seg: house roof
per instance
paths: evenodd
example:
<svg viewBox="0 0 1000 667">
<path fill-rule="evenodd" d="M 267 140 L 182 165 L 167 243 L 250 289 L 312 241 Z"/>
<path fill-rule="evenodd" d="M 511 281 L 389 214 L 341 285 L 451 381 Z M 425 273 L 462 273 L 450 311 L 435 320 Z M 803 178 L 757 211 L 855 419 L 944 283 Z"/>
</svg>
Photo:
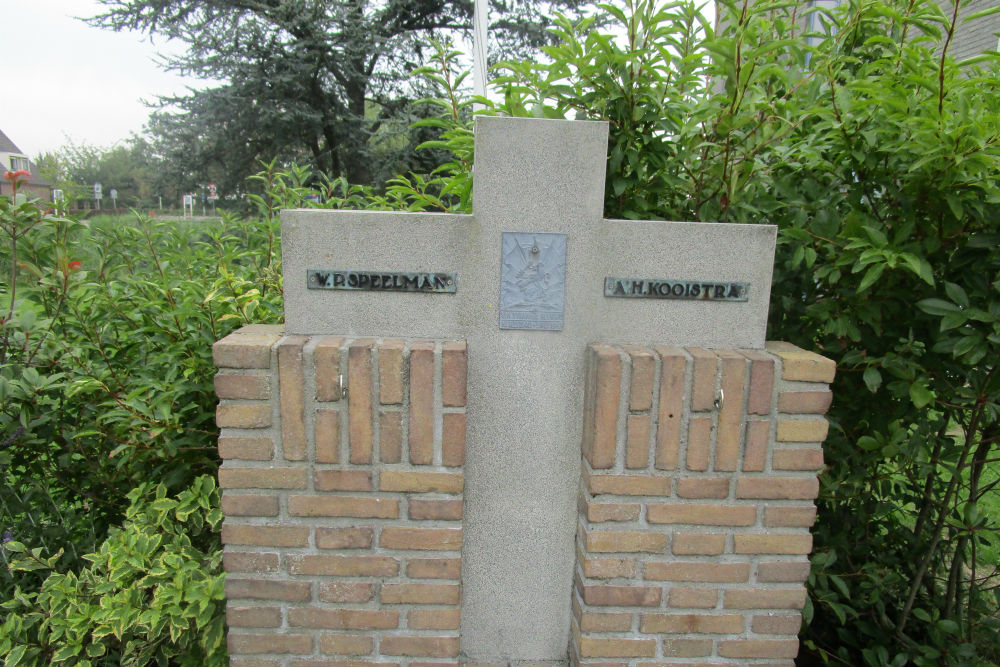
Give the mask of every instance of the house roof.
<svg viewBox="0 0 1000 667">
<path fill-rule="evenodd" d="M 38 186 L 51 187 L 51 183 L 40 174 L 36 165 L 29 159 L 28 163 L 31 176 L 28 181 L 28 185 Z M 12 153 L 18 155 L 25 155 L 13 141 L 0 129 L 0 153 Z M 4 160 L 0 160 L 0 170 L 5 171 L 11 168 Z"/>
<path fill-rule="evenodd" d="M 0 152 L 8 152 L 12 153 L 23 154 L 22 152 L 11 139 L 0 130 Z"/>
</svg>

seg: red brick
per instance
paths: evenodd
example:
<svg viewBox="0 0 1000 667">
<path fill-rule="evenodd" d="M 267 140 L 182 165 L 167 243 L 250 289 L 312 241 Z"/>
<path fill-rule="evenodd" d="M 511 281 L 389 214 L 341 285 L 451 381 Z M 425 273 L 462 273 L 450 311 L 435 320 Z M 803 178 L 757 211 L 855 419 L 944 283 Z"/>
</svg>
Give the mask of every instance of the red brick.
<svg viewBox="0 0 1000 667">
<path fill-rule="evenodd" d="M 751 628 L 754 633 L 761 634 L 779 634 L 798 635 L 802 624 L 802 616 L 798 613 L 792 614 L 779 614 L 755 615 L 752 620 Z"/>
<path fill-rule="evenodd" d="M 406 576 L 412 578 L 425 578 L 458 580 L 461 576 L 461 560 L 457 558 L 408 558 L 406 566 Z"/>
<path fill-rule="evenodd" d="M 294 654 L 301 655 L 313 653 L 313 643 L 311 635 L 269 633 L 265 634 L 250 634 L 230 632 L 228 636 L 228 651 L 233 654 L 256 654 L 260 653 L 275 654 Z"/>
<path fill-rule="evenodd" d="M 626 467 L 633 469 L 647 467 L 649 462 L 650 417 L 647 413 L 643 415 L 628 415 L 627 422 Z"/>
<path fill-rule="evenodd" d="M 605 469 L 613 466 L 616 453 L 618 409 L 622 370 L 618 351 L 610 346 L 601 344 L 591 344 L 588 351 L 587 374 L 585 388 L 585 406 L 583 443 L 582 448 L 584 456 L 593 468 Z"/>
<path fill-rule="evenodd" d="M 301 495 L 289 496 L 288 501 L 289 514 L 293 516 L 301 516 L 318 517 L 322 516 L 368 518 L 397 518 L 399 514 L 399 501 L 395 499 L 375 497 L 357 497 L 325 495 Z"/>
<path fill-rule="evenodd" d="M 218 472 L 220 488 L 227 489 L 239 488 L 284 489 L 305 489 L 307 484 L 306 471 L 303 467 L 287 468 L 247 468 L 231 467 L 224 465 Z"/>
<path fill-rule="evenodd" d="M 384 604 L 418 604 L 455 605 L 459 604 L 461 599 L 460 586 L 456 584 L 406 584 L 384 583 L 381 588 L 380 601 Z"/>
<path fill-rule="evenodd" d="M 817 419 L 778 419 L 776 439 L 779 442 L 823 442 L 827 437 L 829 425 L 825 418 Z"/>
<path fill-rule="evenodd" d="M 590 531 L 583 534 L 585 549 L 591 553 L 663 553 L 667 550 L 668 535 L 657 532 L 633 531 Z"/>
<path fill-rule="evenodd" d="M 407 625 L 408 629 L 427 630 L 457 630 L 460 626 L 460 609 L 435 609 L 431 610 L 415 609 L 410 611 L 407 616 Z"/>
<path fill-rule="evenodd" d="M 410 353 L 410 410 L 409 433 L 409 461 L 415 465 L 429 465 L 433 462 L 434 416 L 434 344 L 429 342 L 420 342 L 412 345 Z"/>
<path fill-rule="evenodd" d="M 231 545 L 264 546 L 285 547 L 308 547 L 309 528 L 304 526 L 268 525 L 264 526 L 235 524 L 226 521 L 223 525 L 221 533 L 222 544 Z"/>
<path fill-rule="evenodd" d="M 368 602 L 374 598 L 375 590 L 374 584 L 362 582 L 344 581 L 335 581 L 320 584 L 319 593 L 319 601 L 335 603 L 355 603 Z"/>
<path fill-rule="evenodd" d="M 675 532 L 672 538 L 672 550 L 675 555 L 721 555 L 725 549 L 726 538 L 725 534 L 703 534 L 679 533 Z"/>
<path fill-rule="evenodd" d="M 379 359 L 378 363 L 379 379 L 379 402 L 384 405 L 389 404 L 394 405 L 403 404 L 403 358 L 404 342 L 399 340 L 387 340 L 378 345 Z"/>
<path fill-rule="evenodd" d="M 679 497 L 693 499 L 721 499 L 729 496 L 729 477 L 686 477 L 678 480 L 676 492 Z"/>
<path fill-rule="evenodd" d="M 636 560 L 629 558 L 588 558 L 578 555 L 578 559 L 583 563 L 584 576 L 591 579 L 632 578 L 636 577 L 637 570 Z"/>
<path fill-rule="evenodd" d="M 786 414 L 815 414 L 822 415 L 827 412 L 832 403 L 833 393 L 828 391 L 793 391 L 781 392 L 778 397 L 778 411 Z"/>
<path fill-rule="evenodd" d="M 335 410 L 317 409 L 315 415 L 314 437 L 316 450 L 316 461 L 322 463 L 336 463 L 340 461 L 340 430 L 339 413 Z"/>
<path fill-rule="evenodd" d="M 685 504 L 650 504 L 647 508 L 647 519 L 650 523 L 665 524 L 680 524 L 726 526 L 749 526 L 756 522 L 757 507 L 745 505 Z"/>
<path fill-rule="evenodd" d="M 222 513 L 229 516 L 266 516 L 273 517 L 278 515 L 279 507 L 277 496 L 263 495 L 253 495 L 235 494 L 227 492 L 223 494 L 221 505 Z"/>
<path fill-rule="evenodd" d="M 231 551 L 226 550 L 223 555 L 223 569 L 228 573 L 270 573 L 277 572 L 279 567 L 279 557 L 277 553 L 262 553 L 256 550 L 247 552 Z"/>
<path fill-rule="evenodd" d="M 218 373 L 214 378 L 214 386 L 216 395 L 222 399 L 268 400 L 271 394 L 270 389 L 270 377 L 266 375 L 252 375 L 225 373 Z"/>
<path fill-rule="evenodd" d="M 662 589 L 658 587 L 631 586 L 591 585 L 581 585 L 577 583 L 585 604 L 593 606 L 641 606 L 646 607 L 659 606 L 661 601 Z"/>
<path fill-rule="evenodd" d="M 812 352 L 805 351 L 789 343 L 768 341 L 766 345 L 767 351 L 781 358 L 782 364 L 782 379 L 790 381 L 819 382 L 828 384 L 832 382 L 835 376 L 836 368 L 835 362 Z"/>
<path fill-rule="evenodd" d="M 282 326 L 252 325 L 233 332 L 214 344 L 212 349 L 214 364 L 220 368 L 270 368 L 271 348 L 282 336 Z"/>
<path fill-rule="evenodd" d="M 579 619 L 580 627 L 583 632 L 630 632 L 632 625 L 633 613 L 607 612 L 587 612 L 581 614 Z"/>
<path fill-rule="evenodd" d="M 246 627 L 275 628 L 281 626 L 281 611 L 279 607 L 256 606 L 250 607 L 228 606 L 226 610 L 226 622 L 229 627 Z"/>
<path fill-rule="evenodd" d="M 414 498 L 409 500 L 409 518 L 416 520 L 461 520 L 463 513 L 463 504 L 461 500 L 426 500 Z"/>
<path fill-rule="evenodd" d="M 402 443 L 403 437 L 402 414 L 398 412 L 384 412 L 379 415 L 380 460 L 385 463 L 399 463 L 402 458 Z"/>
<path fill-rule="evenodd" d="M 256 460 L 264 461 L 273 459 L 274 445 L 272 438 L 256 437 L 220 437 L 218 441 L 219 457 L 225 459 Z"/>
<path fill-rule="evenodd" d="M 745 477 L 737 480 L 736 498 L 745 499 L 781 499 L 812 500 L 817 497 L 819 489 L 818 479 L 811 477 L 806 478 L 798 477 Z"/>
<path fill-rule="evenodd" d="M 399 569 L 399 563 L 396 559 L 385 556 L 354 556 L 332 555 L 304 555 L 288 557 L 288 572 L 293 575 L 348 576 L 372 576 L 376 577 L 397 576 Z"/>
<path fill-rule="evenodd" d="M 639 518 L 641 506 L 636 503 L 612 503 L 588 502 L 585 497 L 581 496 L 580 501 L 580 512 L 591 522 L 598 523 L 602 522 L 635 521 Z"/>
<path fill-rule="evenodd" d="M 241 578 L 227 576 L 225 583 L 225 595 L 228 600 L 249 599 L 275 600 L 289 602 L 305 602 L 311 599 L 311 586 L 310 582 Z"/>
<path fill-rule="evenodd" d="M 743 471 L 764 471 L 766 463 L 770 436 L 770 422 L 765 420 L 749 420 L 747 424 L 747 432 L 743 466 Z"/>
<path fill-rule="evenodd" d="M 652 393 L 654 381 L 656 358 L 651 350 L 640 346 L 627 345 L 623 348 L 629 354 L 631 365 L 631 376 L 629 394 L 629 410 L 634 411 L 646 411 L 650 409 L 652 404 Z"/>
<path fill-rule="evenodd" d="M 354 464 L 367 464 L 372 462 L 373 444 L 373 347 L 374 341 L 370 339 L 361 339 L 352 342 L 349 347 L 348 364 L 349 377 L 348 384 L 348 415 L 350 462 Z"/>
<path fill-rule="evenodd" d="M 768 640 L 758 640 L 743 639 L 739 640 L 724 640 L 719 642 L 719 656 L 729 658 L 785 658 L 794 659 L 798 654 L 799 644 L 798 639 Z"/>
<path fill-rule="evenodd" d="M 443 405 L 449 407 L 462 407 L 466 405 L 467 361 L 467 347 L 465 341 L 449 341 L 442 344 L 442 397 Z"/>
<path fill-rule="evenodd" d="M 750 568 L 748 563 L 687 562 L 647 562 L 644 569 L 644 578 L 648 580 L 665 581 L 739 583 L 748 581 Z"/>
<path fill-rule="evenodd" d="M 775 449 L 772 454 L 772 466 L 774 470 L 818 471 L 823 468 L 824 464 L 823 450 L 818 447 L 804 447 L 802 448 L 787 448 Z"/>
<path fill-rule="evenodd" d="M 385 636 L 381 641 L 380 650 L 383 655 L 422 657 L 457 657 L 459 653 L 459 637 L 429 637 Z"/>
<path fill-rule="evenodd" d="M 680 442 L 680 429 L 683 407 L 687 358 L 681 349 L 669 347 L 657 347 L 656 351 L 661 358 L 662 366 L 660 380 L 660 386 L 656 452 L 654 465 L 658 469 L 672 470 L 677 468 Z"/>
<path fill-rule="evenodd" d="M 734 535 L 734 552 L 745 554 L 775 554 L 806 555 L 810 553 L 812 548 L 812 537 L 809 533 L 803 534 L 739 534 Z"/>
<path fill-rule="evenodd" d="M 220 428 L 233 428 L 258 429 L 270 427 L 272 423 L 272 411 L 270 403 L 261 402 L 257 403 L 236 404 L 228 403 L 218 405 L 216 409 L 216 425 Z"/>
<path fill-rule="evenodd" d="M 806 591 L 803 586 L 791 589 L 731 590 L 725 591 L 724 604 L 725 609 L 790 609 L 799 610 L 803 608 L 806 598 Z"/>
<path fill-rule="evenodd" d="M 372 472 L 365 470 L 316 470 L 314 477 L 314 486 L 317 491 L 373 491 Z"/>
<path fill-rule="evenodd" d="M 747 414 L 762 415 L 770 415 L 772 400 L 772 395 L 774 383 L 774 362 L 771 357 L 761 352 L 750 350 L 742 350 L 743 355 L 751 360 L 750 377 L 750 391 L 747 403 Z"/>
<path fill-rule="evenodd" d="M 366 549 L 372 546 L 375 533 L 371 527 L 351 527 L 347 528 L 316 528 L 316 547 L 324 549 Z"/>
<path fill-rule="evenodd" d="M 715 407 L 716 387 L 716 378 L 718 361 L 716 355 L 711 351 L 696 347 L 690 347 L 686 350 L 693 358 L 694 369 L 693 374 L 692 391 L 690 405 L 693 412 L 713 411 Z"/>
<path fill-rule="evenodd" d="M 591 474 L 584 469 L 583 474 L 588 492 L 592 495 L 665 496 L 670 495 L 671 483 L 671 477 L 644 475 Z"/>
<path fill-rule="evenodd" d="M 282 450 L 286 460 L 300 461 L 306 459 L 306 444 L 304 398 L 303 348 L 309 339 L 304 336 L 289 336 L 280 341 L 277 347 L 279 374 L 279 399 L 281 420 Z"/>
<path fill-rule="evenodd" d="M 334 655 L 361 656 L 370 655 L 374 649 L 374 640 L 373 636 L 350 634 L 323 634 L 320 638 L 320 649 L 322 653 Z M 325 663 L 327 665 L 341 667 L 349 667 L 344 662 L 338 663 Z M 324 663 L 311 663 L 308 667 L 324 667 Z"/>
<path fill-rule="evenodd" d="M 580 642 L 580 649 L 581 657 L 656 657 L 656 643 L 655 639 L 601 638 L 581 637 Z"/>
<path fill-rule="evenodd" d="M 761 583 L 800 583 L 806 581 L 810 572 L 811 564 L 807 561 L 777 561 L 773 562 L 761 562 L 758 566 L 757 581 Z"/>
<path fill-rule="evenodd" d="M 446 551 L 459 550 L 462 544 L 462 528 L 446 529 L 426 528 L 386 527 L 382 529 L 379 546 L 389 549 L 416 550 L 442 550 Z"/>
<path fill-rule="evenodd" d="M 464 484 L 462 473 L 415 472 L 386 470 L 380 473 L 380 487 L 381 491 L 426 493 L 433 492 L 451 494 L 458 494 L 462 492 Z"/>
<path fill-rule="evenodd" d="M 738 614 L 670 614 L 657 613 L 642 615 L 640 627 L 640 632 L 647 634 L 738 634 L 743 632 L 744 628 L 743 616 Z"/>
<path fill-rule="evenodd" d="M 342 387 L 340 381 L 340 348 L 343 343 L 343 338 L 322 338 L 314 348 L 314 361 L 316 380 L 316 399 L 323 402 L 332 401 L 339 401 L 342 395 Z"/>
<path fill-rule="evenodd" d="M 668 598 L 668 606 L 676 608 L 691 608 L 710 609 L 717 606 L 719 594 L 719 589 L 715 588 L 708 588 L 675 586 L 670 588 Z"/>
<path fill-rule="evenodd" d="M 814 505 L 806 506 L 770 506 L 765 508 L 764 519 L 764 525 L 768 527 L 810 527 L 814 524 L 817 512 Z"/>
<path fill-rule="evenodd" d="M 398 612 L 393 610 L 343 609 L 292 608 L 288 609 L 288 625 L 295 627 L 302 627 L 326 629 L 367 630 L 374 629 L 395 629 L 398 625 Z"/>
<path fill-rule="evenodd" d="M 463 466 L 465 458 L 466 432 L 466 413 L 443 413 L 442 418 L 442 465 L 450 467 Z"/>
<path fill-rule="evenodd" d="M 746 377 L 746 358 L 738 353 L 729 351 L 720 351 L 719 356 L 722 368 L 721 374 L 722 404 L 719 410 L 717 440 L 714 464 L 714 469 L 718 471 L 735 471 L 739 463 L 740 445 L 742 438 L 744 384 Z"/>
<path fill-rule="evenodd" d="M 713 641 L 710 639 L 693 639 L 671 638 L 663 638 L 663 655 L 666 657 L 705 657 L 711 655 L 713 647 Z M 670 665 L 661 665 L 656 667 L 673 667 Z M 689 663 L 681 663 L 685 665 Z M 691 667 L 699 667 L 695 665 Z"/>
<path fill-rule="evenodd" d="M 689 421 L 688 430 L 687 461 L 686 465 L 687 469 L 695 471 L 708 471 L 710 461 L 713 425 L 711 417 L 700 417 L 692 416 Z"/>
</svg>

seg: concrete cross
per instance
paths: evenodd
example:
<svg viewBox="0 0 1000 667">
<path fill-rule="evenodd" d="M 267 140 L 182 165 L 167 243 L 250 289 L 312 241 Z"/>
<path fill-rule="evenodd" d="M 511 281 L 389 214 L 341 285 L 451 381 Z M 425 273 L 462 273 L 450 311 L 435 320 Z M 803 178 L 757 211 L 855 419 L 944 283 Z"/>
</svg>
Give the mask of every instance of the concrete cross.
<svg viewBox="0 0 1000 667">
<path fill-rule="evenodd" d="M 602 215 L 608 130 L 604 123 L 481 117 L 477 123 L 473 215 L 303 210 L 282 213 L 286 333 L 467 340 L 468 346 L 468 416 L 463 556 L 462 650 L 471 660 L 563 661 L 568 639 L 581 451 L 585 349 L 590 342 L 680 345 L 733 348 L 763 348 L 775 238 L 774 226 L 604 220 Z M 499 322 L 503 232 L 565 234 L 565 300 L 561 330 L 502 329 Z M 326 291 L 306 288 L 309 269 L 457 274 L 456 293 L 406 293 L 394 291 Z M 608 277 L 687 281 L 696 284 L 736 281 L 750 285 L 747 302 L 605 297 L 605 282 Z M 654 289 L 644 282 L 638 291 Z"/>
</svg>

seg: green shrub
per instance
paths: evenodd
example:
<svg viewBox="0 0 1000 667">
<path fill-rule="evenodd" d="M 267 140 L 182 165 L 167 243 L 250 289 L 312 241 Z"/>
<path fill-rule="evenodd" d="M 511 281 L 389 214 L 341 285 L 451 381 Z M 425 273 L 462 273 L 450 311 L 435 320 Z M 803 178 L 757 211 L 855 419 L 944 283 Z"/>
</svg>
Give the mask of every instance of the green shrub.
<svg viewBox="0 0 1000 667">
<path fill-rule="evenodd" d="M 246 223 L 227 218 L 223 223 L 162 222 L 136 216 L 132 222 L 108 220 L 85 223 L 51 213 L 35 202 L 14 206 L 8 197 L 0 197 L 0 446 L 0 531 L 8 531 L 19 541 L 48 553 L 64 550 L 57 568 L 65 572 L 81 567 L 80 555 L 96 548 L 124 516 L 130 490 L 149 478 L 161 481 L 173 492 L 185 488 L 200 474 L 213 474 L 218 464 L 215 440 L 212 343 L 243 323 L 281 321 L 279 260 L 274 221 Z M 0 575 L 0 591 L 8 598 L 15 580 Z M 30 572 L 18 582 L 27 589 Z"/>
<path fill-rule="evenodd" d="M 115 528 L 96 552 L 83 556 L 91 564 L 76 572 L 51 572 L 37 591 L 26 591 L 16 586 L 12 598 L 1 605 L 6 617 L 0 629 L 0 656 L 8 667 L 19 665 L 134 666 L 153 664 L 198 667 L 226 665 L 223 582 L 221 549 L 216 532 L 222 519 L 214 476 L 197 476 L 190 487 L 173 498 L 167 496 L 167 485 L 143 483 L 127 495 L 130 502 L 122 529 Z M 29 549 L 17 541 L 6 542 L 12 572 L 50 572 L 59 556 L 44 558 L 40 548 Z"/>
</svg>

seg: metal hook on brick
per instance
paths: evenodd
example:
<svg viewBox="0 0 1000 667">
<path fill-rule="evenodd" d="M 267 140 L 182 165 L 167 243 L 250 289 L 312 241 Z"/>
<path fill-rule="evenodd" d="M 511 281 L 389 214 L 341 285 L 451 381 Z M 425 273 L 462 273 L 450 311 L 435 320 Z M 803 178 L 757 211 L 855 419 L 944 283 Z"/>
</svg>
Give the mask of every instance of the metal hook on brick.
<svg viewBox="0 0 1000 667">
<path fill-rule="evenodd" d="M 714 401 L 714 407 L 718 410 L 722 410 L 724 403 L 724 391 L 720 388 L 719 392 Z"/>
<path fill-rule="evenodd" d="M 346 399 L 348 395 L 348 388 L 345 382 L 343 374 L 340 374 L 338 380 L 340 388 L 341 398 Z"/>
</svg>

